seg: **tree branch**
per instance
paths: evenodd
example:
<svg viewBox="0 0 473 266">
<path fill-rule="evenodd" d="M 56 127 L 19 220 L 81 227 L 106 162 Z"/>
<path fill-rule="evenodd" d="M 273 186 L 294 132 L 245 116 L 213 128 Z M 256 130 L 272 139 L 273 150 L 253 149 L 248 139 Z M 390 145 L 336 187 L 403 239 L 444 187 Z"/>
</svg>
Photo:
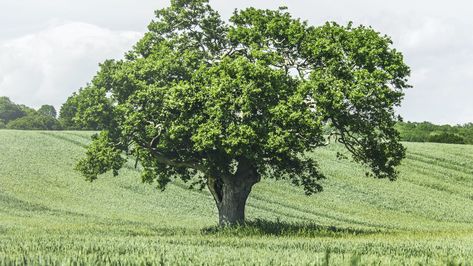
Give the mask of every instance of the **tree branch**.
<svg viewBox="0 0 473 266">
<path fill-rule="evenodd" d="M 151 145 L 155 144 L 156 140 L 156 136 L 149 144 L 137 143 L 139 145 L 146 149 L 148 149 L 150 152 L 160 163 L 178 168 L 189 168 L 197 170 L 202 172 L 203 173 L 207 173 L 206 168 L 197 162 L 187 161 L 189 162 L 179 161 L 170 158 L 164 154 L 158 151 L 152 146 Z"/>
<path fill-rule="evenodd" d="M 193 169 L 198 170 L 204 173 L 206 172 L 206 169 L 201 165 L 196 162 L 187 162 L 177 161 L 173 159 L 168 158 L 168 157 L 152 148 L 149 149 L 155 158 L 162 163 L 171 166 L 178 168 L 189 168 Z"/>
</svg>

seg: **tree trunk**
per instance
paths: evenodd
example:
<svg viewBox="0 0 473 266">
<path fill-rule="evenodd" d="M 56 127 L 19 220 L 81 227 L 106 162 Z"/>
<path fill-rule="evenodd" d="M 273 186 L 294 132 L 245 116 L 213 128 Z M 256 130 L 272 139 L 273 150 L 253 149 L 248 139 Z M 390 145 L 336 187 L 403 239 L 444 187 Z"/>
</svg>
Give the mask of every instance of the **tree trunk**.
<svg viewBox="0 0 473 266">
<path fill-rule="evenodd" d="M 248 197 L 254 184 L 260 181 L 260 177 L 255 168 L 250 165 L 247 161 L 242 161 L 239 166 L 235 175 L 227 176 L 209 177 L 207 185 L 215 200 L 219 214 L 219 225 L 222 226 L 243 224 L 245 220 L 245 206 Z"/>
<path fill-rule="evenodd" d="M 253 184 L 249 183 L 236 184 L 234 182 L 223 183 L 221 199 L 218 203 L 217 201 L 217 206 L 219 214 L 219 223 L 221 226 L 242 224 L 245 219 L 245 207 L 247 199 L 251 191 Z"/>
</svg>

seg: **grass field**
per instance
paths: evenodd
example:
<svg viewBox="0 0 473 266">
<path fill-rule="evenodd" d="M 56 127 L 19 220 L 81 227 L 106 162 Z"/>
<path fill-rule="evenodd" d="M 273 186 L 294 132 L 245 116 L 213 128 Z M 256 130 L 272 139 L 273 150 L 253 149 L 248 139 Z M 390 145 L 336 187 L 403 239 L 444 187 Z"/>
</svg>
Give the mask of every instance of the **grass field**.
<svg viewBox="0 0 473 266">
<path fill-rule="evenodd" d="M 186 184 L 175 182 L 162 193 L 154 186 L 141 183 L 138 171 L 129 164 L 117 178 L 107 174 L 93 183 L 86 182 L 73 168 L 75 163 L 84 153 L 84 147 L 89 141 L 90 132 L 62 132 L 0 131 L 0 265 L 28 264 L 63 265 L 85 265 L 92 264 L 125 265 L 129 264 L 154 265 L 217 265 L 221 264 L 242 265 L 317 265 L 325 264 L 424 265 L 473 265 L 473 145 L 459 145 L 407 143 L 408 155 L 400 169 L 399 181 L 377 180 L 364 177 L 364 168 L 349 162 L 336 160 L 335 154 L 340 147 L 333 145 L 314 153 L 328 179 L 324 182 L 325 192 L 308 197 L 301 190 L 286 183 L 266 180 L 255 186 L 247 205 L 247 218 L 251 221 L 248 227 L 217 231 L 217 214 L 213 200 L 207 191 L 188 190 Z"/>
</svg>

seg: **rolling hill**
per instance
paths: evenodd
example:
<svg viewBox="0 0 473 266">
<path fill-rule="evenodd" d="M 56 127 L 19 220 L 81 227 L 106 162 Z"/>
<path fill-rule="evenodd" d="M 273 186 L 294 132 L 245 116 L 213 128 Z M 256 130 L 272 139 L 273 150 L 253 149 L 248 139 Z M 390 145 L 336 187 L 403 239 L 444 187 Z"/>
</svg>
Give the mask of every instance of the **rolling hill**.
<svg viewBox="0 0 473 266">
<path fill-rule="evenodd" d="M 162 192 L 153 185 L 141 183 L 139 173 L 131 161 L 116 178 L 106 174 L 93 183 L 87 182 L 73 169 L 76 162 L 83 154 L 92 132 L 3 131 L 0 136 L 0 264 L 100 264 L 123 265 L 130 264 L 197 265 L 220 264 L 250 265 L 271 264 L 299 265 L 340 264 L 433 264 L 460 263 L 471 265 L 473 261 L 473 146 L 424 143 L 404 143 L 408 150 L 397 181 L 371 179 L 364 176 L 365 168 L 348 161 L 337 160 L 335 154 L 342 148 L 334 144 L 314 153 L 328 178 L 324 182 L 324 192 L 308 197 L 304 195 L 302 188 L 294 187 L 283 181 L 266 180 L 255 186 L 248 203 L 246 211 L 250 226 L 232 229 L 219 230 L 214 227 L 217 223 L 217 214 L 213 200 L 207 191 L 189 190 L 187 184 L 175 182 Z"/>
</svg>

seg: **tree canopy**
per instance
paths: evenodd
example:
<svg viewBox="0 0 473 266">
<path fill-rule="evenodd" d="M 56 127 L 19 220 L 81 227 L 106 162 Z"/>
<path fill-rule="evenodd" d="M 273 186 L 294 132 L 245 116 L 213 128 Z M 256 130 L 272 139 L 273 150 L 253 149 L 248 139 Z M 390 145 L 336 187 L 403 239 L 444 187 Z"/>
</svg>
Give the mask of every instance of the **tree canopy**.
<svg viewBox="0 0 473 266">
<path fill-rule="evenodd" d="M 67 99 L 67 101 L 61 106 L 59 119 L 64 128 L 69 129 L 94 130 L 99 130 L 107 128 L 109 126 L 109 122 L 113 120 L 111 112 L 112 110 L 111 101 L 106 96 L 106 89 L 97 87 L 92 85 L 80 89 L 78 93 L 75 93 Z"/>
<path fill-rule="evenodd" d="M 57 117 L 57 113 L 55 107 L 51 105 L 42 105 L 37 111 L 38 113 L 43 115 L 48 116 L 55 118 Z"/>
<path fill-rule="evenodd" d="M 17 105 L 8 98 L 3 96 L 4 97 L 0 97 L 0 121 L 1 121 L 5 124 L 6 124 L 11 121 L 24 116 L 26 115 L 25 111 L 19 106 Z"/>
<path fill-rule="evenodd" d="M 399 142 L 399 134 L 393 127 L 399 119 L 393 109 L 401 103 L 404 89 L 409 87 L 407 80 L 409 69 L 404 63 L 402 54 L 392 47 L 391 39 L 368 27 L 329 23 L 316 27 L 292 17 L 284 7 L 277 10 L 262 10 L 251 8 L 235 12 L 228 22 L 224 22 L 205 0 L 172 0 L 170 7 L 158 10 L 145 35 L 122 60 L 108 60 L 101 64 L 100 70 L 87 87 L 80 94 L 85 94 L 74 118 L 82 123 L 92 123 L 102 129 L 90 145 L 84 159 L 79 162 L 77 167 L 89 181 L 108 171 L 117 174 L 126 161 L 126 155 L 133 156 L 141 167 L 143 182 L 156 182 L 162 189 L 175 177 L 203 188 L 207 186 L 216 201 L 221 224 L 242 222 L 244 218 L 244 207 L 252 186 L 263 178 L 286 179 L 303 188 L 308 195 L 322 190 L 321 181 L 324 177 L 310 152 L 333 141 L 342 143 L 355 160 L 371 168 L 371 175 L 380 178 L 396 179 L 396 167 L 405 155 L 405 149 Z"/>
</svg>

